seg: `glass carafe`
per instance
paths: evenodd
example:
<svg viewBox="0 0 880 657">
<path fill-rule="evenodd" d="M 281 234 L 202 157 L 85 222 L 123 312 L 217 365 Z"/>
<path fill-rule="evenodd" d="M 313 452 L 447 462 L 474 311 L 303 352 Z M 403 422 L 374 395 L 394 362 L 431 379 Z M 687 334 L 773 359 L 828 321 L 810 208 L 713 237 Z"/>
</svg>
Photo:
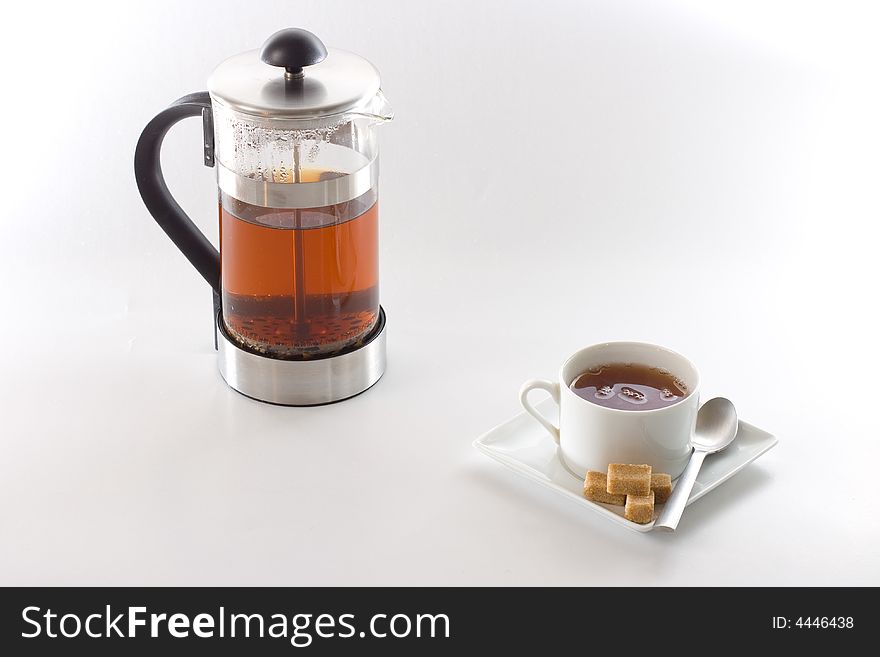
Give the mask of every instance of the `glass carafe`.
<svg viewBox="0 0 880 657">
<path fill-rule="evenodd" d="M 209 91 L 183 97 L 148 124 L 136 154 L 136 171 L 142 196 L 157 221 L 214 288 L 220 329 L 243 350 L 281 360 L 305 360 L 343 354 L 364 344 L 379 322 L 378 201 L 378 144 L 374 128 L 393 116 L 379 85 L 379 74 L 368 61 L 348 51 L 328 49 L 310 32 L 292 29 L 275 33 L 260 50 L 241 53 L 220 64 L 207 82 Z M 169 195 L 157 164 L 163 134 L 181 117 L 202 114 L 205 131 L 205 164 L 216 166 L 219 191 L 220 250 L 215 250 Z"/>
<path fill-rule="evenodd" d="M 378 214 L 378 162 L 374 125 L 389 117 L 384 99 L 378 92 L 370 107 L 358 113 L 347 113 L 327 119 L 286 119 L 253 117 L 215 103 L 214 112 L 220 205 L 222 319 L 228 334 L 245 347 L 276 358 L 306 358 L 337 353 L 357 347 L 376 325 L 379 311 Z"/>
</svg>

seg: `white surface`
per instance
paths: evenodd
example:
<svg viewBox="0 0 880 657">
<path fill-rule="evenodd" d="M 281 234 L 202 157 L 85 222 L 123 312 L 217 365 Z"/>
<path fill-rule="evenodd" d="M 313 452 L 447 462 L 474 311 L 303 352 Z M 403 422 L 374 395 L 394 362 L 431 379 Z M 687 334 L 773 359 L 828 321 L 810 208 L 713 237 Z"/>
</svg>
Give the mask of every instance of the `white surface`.
<svg viewBox="0 0 880 657">
<path fill-rule="evenodd" d="M 2 165 L 0 451 L 0 584 L 880 584 L 878 472 L 878 220 L 880 216 L 880 90 L 876 83 L 878 9 L 869 3 L 691 2 L 298 2 L 251 2 L 22 5 L 9 15 L 3 40 Z M 336 406 L 304 409 L 271 407 L 243 398 L 223 385 L 213 359 L 209 290 L 143 209 L 133 182 L 132 153 L 141 127 L 173 98 L 202 88 L 215 63 L 291 23 L 314 30 L 329 44 L 360 52 L 377 64 L 398 119 L 382 133 L 382 299 L 389 315 L 389 370 L 369 393 Z M 552 377 L 562 359 L 581 346 L 608 339 L 642 339 L 678 350 L 698 364 L 705 396 L 728 395 L 748 421 L 779 436 L 779 446 L 689 509 L 676 534 L 658 542 L 620 529 L 488 461 L 470 446 L 474 438 L 518 411 L 517 388 L 529 376 Z M 181 204 L 216 238 L 214 172 L 200 165 L 200 122 L 191 119 L 168 136 L 165 171 Z M 38 34 L 59 56 L 47 57 L 30 43 Z"/>
<path fill-rule="evenodd" d="M 475 448 L 519 474 L 620 525 L 636 532 L 650 532 L 655 523 L 638 524 L 625 519 L 623 506 L 594 502 L 584 498 L 584 480 L 566 468 L 561 459 L 556 444 L 543 428 L 525 413 L 520 413 L 479 437 L 474 443 Z M 698 475 L 687 501 L 688 506 L 739 472 L 746 466 L 770 449 L 779 441 L 771 434 L 740 420 L 735 441 L 730 447 L 707 458 Z M 550 417 L 558 415 L 558 407 L 548 399 L 537 405 L 539 411 Z M 655 519 L 664 510 L 664 504 L 658 504 L 655 510 Z"/>
</svg>

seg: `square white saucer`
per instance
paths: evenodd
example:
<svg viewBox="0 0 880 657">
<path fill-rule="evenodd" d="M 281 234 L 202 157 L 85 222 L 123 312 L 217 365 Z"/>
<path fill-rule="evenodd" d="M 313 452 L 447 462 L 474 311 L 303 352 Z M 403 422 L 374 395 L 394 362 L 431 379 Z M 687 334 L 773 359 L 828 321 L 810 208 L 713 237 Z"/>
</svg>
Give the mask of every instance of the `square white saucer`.
<svg viewBox="0 0 880 657">
<path fill-rule="evenodd" d="M 526 413 L 522 412 L 479 437 L 473 444 L 480 451 L 521 475 L 539 483 L 617 523 L 637 532 L 649 532 L 655 523 L 637 524 L 623 518 L 624 507 L 593 502 L 583 497 L 583 481 L 568 471 L 558 459 L 556 445 L 545 429 Z M 740 420 L 736 440 L 722 452 L 708 456 L 704 462 L 687 503 L 689 505 L 733 476 L 751 462 L 777 444 L 777 437 Z M 539 411 L 555 422 L 558 415 L 557 407 L 551 399 L 546 399 L 537 405 Z M 656 517 L 663 505 L 657 505 Z"/>
</svg>

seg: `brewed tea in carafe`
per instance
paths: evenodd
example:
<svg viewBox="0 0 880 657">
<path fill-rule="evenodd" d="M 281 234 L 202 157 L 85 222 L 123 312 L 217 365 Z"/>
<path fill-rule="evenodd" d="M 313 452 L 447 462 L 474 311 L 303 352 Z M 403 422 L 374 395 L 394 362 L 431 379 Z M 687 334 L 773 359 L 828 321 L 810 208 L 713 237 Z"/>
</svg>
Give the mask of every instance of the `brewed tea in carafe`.
<svg viewBox="0 0 880 657">
<path fill-rule="evenodd" d="M 228 332 L 248 348 L 280 358 L 306 357 L 338 352 L 362 339 L 376 324 L 379 307 L 378 278 L 378 210 L 375 189 L 353 200 L 318 208 L 292 209 L 271 209 L 245 203 L 224 193 L 220 195 L 220 232 L 222 244 L 221 277 L 223 318 Z M 318 181 L 338 176 L 336 172 L 303 169 L 293 177 L 303 182 Z"/>
</svg>

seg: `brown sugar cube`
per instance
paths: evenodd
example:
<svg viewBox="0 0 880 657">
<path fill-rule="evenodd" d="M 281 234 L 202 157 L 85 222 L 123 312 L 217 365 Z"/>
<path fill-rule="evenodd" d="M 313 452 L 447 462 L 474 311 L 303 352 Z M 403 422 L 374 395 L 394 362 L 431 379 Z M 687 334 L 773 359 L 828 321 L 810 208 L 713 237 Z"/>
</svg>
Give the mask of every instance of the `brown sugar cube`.
<svg viewBox="0 0 880 657">
<path fill-rule="evenodd" d="M 651 489 L 651 475 L 652 469 L 650 465 L 616 464 L 608 465 L 607 484 L 607 493 L 643 496 L 649 495 Z"/>
<path fill-rule="evenodd" d="M 607 478 L 605 473 L 596 471 L 587 471 L 584 483 L 584 496 L 588 499 L 593 501 L 623 506 L 625 503 L 626 496 L 621 494 L 612 494 L 607 492 Z"/>
<path fill-rule="evenodd" d="M 624 511 L 624 515 L 626 519 L 639 524 L 645 524 L 651 522 L 653 518 L 654 506 L 654 494 L 652 490 L 649 495 L 643 496 L 631 495 L 627 495 Z"/>
<path fill-rule="evenodd" d="M 671 494 L 672 488 L 671 476 L 669 474 L 659 473 L 652 473 L 651 478 L 651 489 L 655 496 L 654 500 L 656 504 L 661 504 L 666 502 Z"/>
</svg>

